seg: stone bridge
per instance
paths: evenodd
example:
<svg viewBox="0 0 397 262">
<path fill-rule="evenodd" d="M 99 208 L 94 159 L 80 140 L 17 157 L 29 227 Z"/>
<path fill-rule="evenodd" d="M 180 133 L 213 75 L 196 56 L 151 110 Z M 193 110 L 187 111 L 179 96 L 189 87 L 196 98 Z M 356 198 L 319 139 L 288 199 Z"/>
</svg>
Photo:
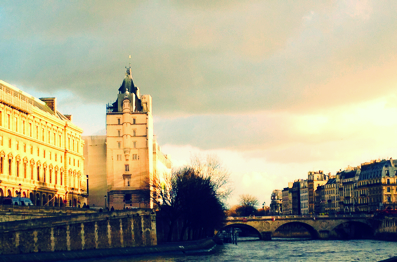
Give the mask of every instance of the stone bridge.
<svg viewBox="0 0 397 262">
<path fill-rule="evenodd" d="M 371 237 L 377 229 L 378 223 L 373 219 L 371 215 L 362 215 L 358 216 L 344 216 L 330 217 L 326 216 L 322 217 L 311 217 L 297 216 L 275 217 L 239 218 L 229 218 L 225 221 L 225 225 L 224 229 L 232 227 L 238 227 L 242 228 L 246 227 L 255 229 L 262 240 L 271 240 L 271 237 L 274 236 L 275 232 L 287 226 L 294 226 L 306 229 L 313 239 L 320 239 L 364 237 Z"/>
</svg>

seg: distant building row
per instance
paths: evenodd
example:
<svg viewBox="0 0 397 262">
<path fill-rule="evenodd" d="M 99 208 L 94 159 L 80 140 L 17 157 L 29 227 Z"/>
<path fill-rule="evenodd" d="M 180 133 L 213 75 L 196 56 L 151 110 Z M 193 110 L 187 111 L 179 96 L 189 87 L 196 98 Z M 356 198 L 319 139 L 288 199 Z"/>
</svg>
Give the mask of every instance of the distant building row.
<svg viewBox="0 0 397 262">
<path fill-rule="evenodd" d="M 365 212 L 371 212 L 384 209 L 397 209 L 397 183 L 396 179 L 397 169 L 397 160 L 389 159 L 391 160 L 374 160 L 364 163 L 357 167 L 349 167 L 342 171 L 338 171 L 333 177 L 330 173 L 326 174 L 323 171 L 309 172 L 307 179 L 299 179 L 289 183 L 287 187 L 282 190 L 273 190 L 271 197 L 270 211 L 272 214 L 297 215 L 334 214 L 338 213 Z"/>
</svg>

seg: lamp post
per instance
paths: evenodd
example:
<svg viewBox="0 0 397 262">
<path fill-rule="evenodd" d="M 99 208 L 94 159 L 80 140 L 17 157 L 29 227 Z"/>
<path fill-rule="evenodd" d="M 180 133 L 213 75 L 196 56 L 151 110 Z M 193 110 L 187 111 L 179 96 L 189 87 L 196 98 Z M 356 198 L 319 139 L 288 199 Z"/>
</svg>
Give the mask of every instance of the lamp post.
<svg viewBox="0 0 397 262">
<path fill-rule="evenodd" d="M 72 208 L 74 205 L 74 197 L 73 199 L 74 188 L 71 188 L 72 194 L 72 198 L 71 202 L 72 204 Z"/>
<path fill-rule="evenodd" d="M 107 196 L 105 194 L 104 198 L 105 204 L 105 210 L 106 208 L 106 204 L 107 200 L 106 202 Z"/>
<path fill-rule="evenodd" d="M 20 188 L 19 193 L 19 198 L 21 198 L 21 184 L 19 184 L 19 190 Z"/>
</svg>

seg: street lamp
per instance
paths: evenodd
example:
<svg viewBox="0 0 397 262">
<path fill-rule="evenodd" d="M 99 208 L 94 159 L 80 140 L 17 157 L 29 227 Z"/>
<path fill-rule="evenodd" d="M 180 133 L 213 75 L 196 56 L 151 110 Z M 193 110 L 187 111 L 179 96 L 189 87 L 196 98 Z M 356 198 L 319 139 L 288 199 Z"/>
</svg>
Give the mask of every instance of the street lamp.
<svg viewBox="0 0 397 262">
<path fill-rule="evenodd" d="M 73 199 L 74 188 L 71 188 L 72 194 L 72 198 L 71 202 L 72 204 L 72 208 L 74 205 L 74 197 Z"/>
<path fill-rule="evenodd" d="M 104 198 L 105 202 L 105 210 L 106 208 L 106 202 L 107 196 L 105 194 Z"/>
<path fill-rule="evenodd" d="M 21 198 L 21 184 L 19 184 L 19 190 L 20 188 L 19 193 L 19 198 Z"/>
</svg>

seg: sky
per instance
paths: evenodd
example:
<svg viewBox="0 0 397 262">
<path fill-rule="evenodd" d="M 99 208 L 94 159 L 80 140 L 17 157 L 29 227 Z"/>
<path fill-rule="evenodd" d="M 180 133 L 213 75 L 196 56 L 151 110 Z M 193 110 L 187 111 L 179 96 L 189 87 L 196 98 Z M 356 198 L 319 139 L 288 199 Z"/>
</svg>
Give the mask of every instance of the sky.
<svg viewBox="0 0 397 262">
<path fill-rule="evenodd" d="M 241 194 L 250 194 L 269 205 L 272 190 L 287 187 L 290 181 L 307 178 L 307 172 L 321 170 L 335 174 L 338 170 L 374 159 L 397 158 L 397 33 L 397 1 L 270 1 L 213 1 L 207 0 L 109 1 L 12 1 L 2 0 L 0 6 L 0 79 L 11 84 L 36 97 L 56 96 L 59 110 L 65 114 L 73 114 L 73 122 L 84 129 L 84 135 L 105 134 L 106 103 L 114 102 L 125 74 L 125 66 L 131 63 L 134 81 L 143 94 L 150 94 L 153 98 L 154 132 L 164 153 L 170 155 L 175 166 L 185 165 L 195 155 L 216 155 L 229 171 L 233 193 L 228 201 L 229 206 L 237 204 Z"/>
</svg>

